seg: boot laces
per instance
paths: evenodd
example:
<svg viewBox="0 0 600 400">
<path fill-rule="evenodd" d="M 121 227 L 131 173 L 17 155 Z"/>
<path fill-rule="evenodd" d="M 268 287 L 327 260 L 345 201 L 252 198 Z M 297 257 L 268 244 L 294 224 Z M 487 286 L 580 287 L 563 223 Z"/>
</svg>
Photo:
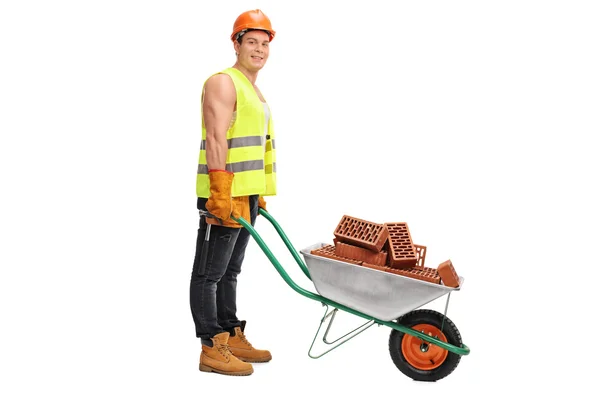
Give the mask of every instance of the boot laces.
<svg viewBox="0 0 600 400">
<path fill-rule="evenodd" d="M 232 354 L 231 352 L 228 344 L 220 343 L 217 346 L 216 345 L 217 349 L 222 355 L 228 359 L 230 358 L 228 357 Z"/>
<path fill-rule="evenodd" d="M 239 335 L 240 340 L 245 344 L 251 348 L 253 348 L 252 344 L 248 341 L 244 333 L 240 330 Z"/>
</svg>

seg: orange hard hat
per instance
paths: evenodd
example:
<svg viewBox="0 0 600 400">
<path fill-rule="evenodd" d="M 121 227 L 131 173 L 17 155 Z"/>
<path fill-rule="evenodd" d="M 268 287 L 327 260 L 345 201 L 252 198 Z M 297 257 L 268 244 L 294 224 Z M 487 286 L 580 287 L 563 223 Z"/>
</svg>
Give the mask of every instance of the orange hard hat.
<svg viewBox="0 0 600 400">
<path fill-rule="evenodd" d="M 251 29 L 264 30 L 269 32 L 269 41 L 272 41 L 275 35 L 275 32 L 272 27 L 269 19 L 260 9 L 247 11 L 239 15 L 234 24 L 233 28 L 233 32 L 231 35 L 231 41 L 236 41 L 238 34 L 242 34 Z"/>
</svg>

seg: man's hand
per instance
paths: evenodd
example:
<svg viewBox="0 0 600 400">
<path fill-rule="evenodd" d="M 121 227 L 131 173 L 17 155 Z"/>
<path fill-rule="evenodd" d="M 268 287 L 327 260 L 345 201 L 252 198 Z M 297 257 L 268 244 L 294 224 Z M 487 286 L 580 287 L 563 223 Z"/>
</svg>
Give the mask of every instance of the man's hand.
<svg viewBox="0 0 600 400">
<path fill-rule="evenodd" d="M 210 196 L 206 204 L 207 211 L 224 221 L 229 220 L 233 211 L 234 211 L 231 195 L 231 187 L 233 180 L 234 174 L 224 170 L 209 170 L 210 190 Z"/>
</svg>

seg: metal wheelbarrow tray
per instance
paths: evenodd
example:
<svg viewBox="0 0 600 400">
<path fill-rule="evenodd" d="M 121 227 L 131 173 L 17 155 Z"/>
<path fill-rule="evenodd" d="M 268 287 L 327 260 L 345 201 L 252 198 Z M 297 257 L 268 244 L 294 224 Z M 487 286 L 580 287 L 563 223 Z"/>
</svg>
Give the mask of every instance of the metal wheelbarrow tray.
<svg viewBox="0 0 600 400">
<path fill-rule="evenodd" d="M 395 320 L 406 313 L 424 305 L 452 291 L 460 290 L 464 279 L 460 277 L 460 286 L 456 288 L 381 271 L 366 267 L 311 254 L 311 250 L 320 248 L 328 244 L 320 242 L 308 247 L 300 251 L 304 258 L 315 288 L 319 294 L 327 298 L 380 320 L 389 321 Z"/>
<path fill-rule="evenodd" d="M 311 251 L 327 244 L 321 242 L 305 248 L 298 252 L 291 243 L 280 226 L 267 211 L 259 208 L 259 214 L 266 218 L 274 227 L 304 274 L 313 284 L 318 294 L 312 292 L 301 287 L 293 281 L 252 225 L 243 218 L 231 217 L 247 230 L 288 285 L 299 294 L 321 303 L 326 309 L 308 352 L 310 358 L 319 358 L 353 338 L 373 325 L 391 327 L 389 346 L 391 358 L 398 369 L 407 376 L 417 381 L 436 381 L 449 375 L 457 366 L 461 357 L 470 354 L 470 349 L 462 341 L 462 337 L 454 324 L 446 315 L 450 294 L 461 289 L 464 279 L 459 276 L 459 286 L 454 288 L 331 259 L 312 254 Z M 367 320 L 363 325 L 334 340 L 326 338 L 339 309 Z M 447 294 L 445 314 L 432 310 L 418 309 L 422 306 Z M 323 325 L 329 319 L 322 341 L 330 348 L 317 356 L 311 353 Z"/>
</svg>

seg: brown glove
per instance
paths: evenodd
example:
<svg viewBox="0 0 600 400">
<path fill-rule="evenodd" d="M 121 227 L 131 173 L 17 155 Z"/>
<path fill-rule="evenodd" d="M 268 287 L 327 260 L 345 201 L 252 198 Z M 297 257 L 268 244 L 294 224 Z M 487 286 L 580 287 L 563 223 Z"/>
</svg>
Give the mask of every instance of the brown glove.
<svg viewBox="0 0 600 400">
<path fill-rule="evenodd" d="M 241 197 L 232 197 L 232 211 L 231 216 L 237 218 L 243 217 L 246 221 L 250 221 L 249 200 L 249 196 L 243 196 Z M 217 221 L 216 219 L 208 218 L 206 220 L 207 224 L 220 225 L 233 228 L 241 228 L 243 227 L 240 223 L 235 222 L 233 218 L 226 220 Z"/>
<path fill-rule="evenodd" d="M 266 205 L 266 201 L 264 199 L 262 195 L 259 195 L 258 200 L 258 207 L 264 209 L 266 212 L 267 210 Z"/>
<path fill-rule="evenodd" d="M 231 196 L 231 188 L 234 176 L 234 174 L 228 171 L 222 170 L 209 170 L 210 196 L 206 204 L 207 211 L 224 221 L 229 220 L 234 208 Z"/>
</svg>

